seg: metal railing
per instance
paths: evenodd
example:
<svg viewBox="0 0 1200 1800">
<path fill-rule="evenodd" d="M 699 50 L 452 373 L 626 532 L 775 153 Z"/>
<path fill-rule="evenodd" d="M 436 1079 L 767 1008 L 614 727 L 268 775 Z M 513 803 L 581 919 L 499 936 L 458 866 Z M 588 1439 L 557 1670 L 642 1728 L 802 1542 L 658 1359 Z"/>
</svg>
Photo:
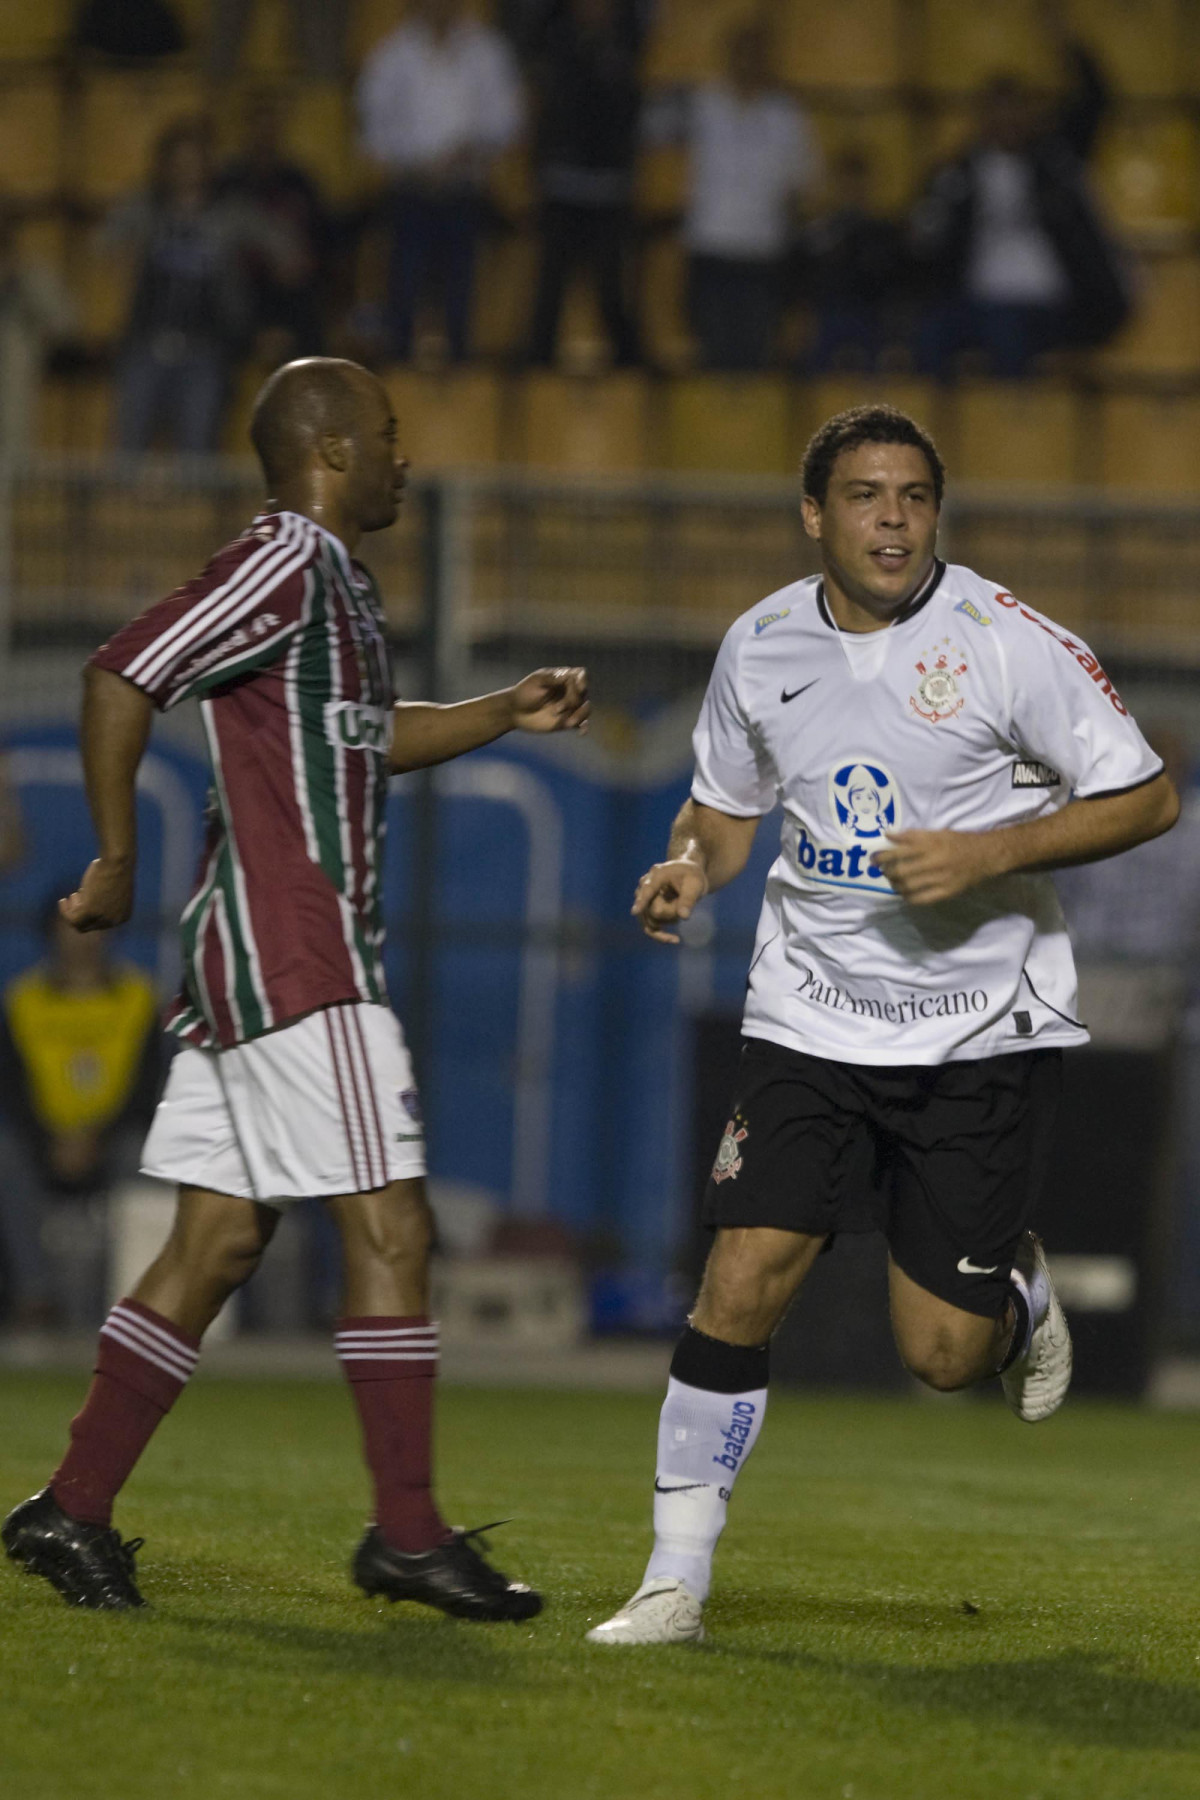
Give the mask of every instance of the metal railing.
<svg viewBox="0 0 1200 1800">
<path fill-rule="evenodd" d="M 398 528 L 367 540 L 363 552 L 380 579 L 397 643 L 432 658 L 436 692 L 469 687 L 472 662 L 570 651 L 601 657 L 624 693 L 669 695 L 702 679 L 711 652 L 736 614 L 815 567 L 814 547 L 803 533 L 794 480 L 649 476 L 584 479 L 515 468 L 416 480 Z M 254 465 L 238 460 L 40 459 L 0 476 L 0 649 L 95 642 L 142 607 L 194 573 L 262 504 Z M 982 488 L 954 487 L 943 519 L 942 551 L 997 581 L 1126 665 L 1200 670 L 1200 507 L 1095 491 Z"/>
</svg>

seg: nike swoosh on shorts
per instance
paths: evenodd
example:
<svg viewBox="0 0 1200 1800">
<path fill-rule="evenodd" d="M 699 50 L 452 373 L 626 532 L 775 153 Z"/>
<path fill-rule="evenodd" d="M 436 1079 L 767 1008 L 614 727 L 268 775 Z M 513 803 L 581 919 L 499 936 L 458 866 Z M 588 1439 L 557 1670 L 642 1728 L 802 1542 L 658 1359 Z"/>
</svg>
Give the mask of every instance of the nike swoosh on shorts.
<svg viewBox="0 0 1200 1800">
<path fill-rule="evenodd" d="M 964 1274 L 989 1274 L 997 1272 L 1000 1265 L 993 1265 L 989 1267 L 976 1265 L 971 1262 L 969 1258 L 965 1256 L 958 1261 L 957 1266 L 958 1271 Z"/>
</svg>

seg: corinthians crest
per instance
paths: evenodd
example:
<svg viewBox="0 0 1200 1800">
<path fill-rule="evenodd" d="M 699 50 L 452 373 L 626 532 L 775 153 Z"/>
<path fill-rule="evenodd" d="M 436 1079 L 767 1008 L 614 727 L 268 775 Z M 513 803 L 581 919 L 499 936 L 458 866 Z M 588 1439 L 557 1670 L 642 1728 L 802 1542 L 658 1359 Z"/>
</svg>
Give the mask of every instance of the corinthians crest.
<svg viewBox="0 0 1200 1800">
<path fill-rule="evenodd" d="M 920 657 L 915 666 L 919 677 L 915 694 L 910 695 L 910 706 L 921 717 L 936 722 L 957 715 L 964 706 L 965 696 L 960 692 L 959 681 L 969 668 L 962 652 L 947 638 Z"/>
<path fill-rule="evenodd" d="M 728 1122 L 720 1142 L 712 1174 L 713 1181 L 719 1184 L 738 1175 L 743 1161 L 739 1146 L 748 1136 L 747 1129 L 736 1116 Z"/>
</svg>

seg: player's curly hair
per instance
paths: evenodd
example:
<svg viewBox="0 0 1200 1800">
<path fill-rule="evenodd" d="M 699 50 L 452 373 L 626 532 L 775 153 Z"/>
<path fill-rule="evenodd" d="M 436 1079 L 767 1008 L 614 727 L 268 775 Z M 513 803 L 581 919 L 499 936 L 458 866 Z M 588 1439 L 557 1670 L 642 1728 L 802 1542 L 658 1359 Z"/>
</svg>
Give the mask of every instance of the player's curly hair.
<svg viewBox="0 0 1200 1800">
<path fill-rule="evenodd" d="M 834 463 L 839 455 L 868 443 L 909 445 L 920 450 L 928 462 L 933 481 L 936 504 L 940 508 L 945 490 L 945 466 L 933 440 L 917 422 L 897 408 L 884 404 L 870 404 L 852 408 L 835 415 L 819 428 L 808 444 L 801 465 L 803 494 L 824 506 Z"/>
</svg>

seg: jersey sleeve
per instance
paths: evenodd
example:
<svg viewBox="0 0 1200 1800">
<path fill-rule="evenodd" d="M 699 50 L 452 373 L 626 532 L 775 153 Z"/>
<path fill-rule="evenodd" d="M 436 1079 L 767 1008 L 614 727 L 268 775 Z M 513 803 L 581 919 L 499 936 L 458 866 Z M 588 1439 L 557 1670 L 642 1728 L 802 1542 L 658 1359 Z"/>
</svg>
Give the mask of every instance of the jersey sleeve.
<svg viewBox="0 0 1200 1800">
<path fill-rule="evenodd" d="M 1025 754 L 1058 770 L 1076 798 L 1094 798 L 1136 787 L 1157 775 L 1165 766 L 1146 741 L 1092 650 L 1081 640 L 1005 595 L 1001 602 L 1016 610 L 1012 631 L 1004 634 L 1014 744 Z"/>
<path fill-rule="evenodd" d="M 315 535 L 288 522 L 259 527 L 218 554 L 202 574 L 145 610 L 92 655 L 91 664 L 119 674 L 146 693 L 161 711 L 277 661 L 298 629 L 303 613 L 307 570 L 316 555 Z"/>
<path fill-rule="evenodd" d="M 695 769 L 691 795 L 697 802 L 732 816 L 761 816 L 772 810 L 777 796 L 776 773 L 748 718 L 738 691 L 737 643 L 732 632 L 727 635 L 718 655 L 693 737 Z"/>
</svg>

